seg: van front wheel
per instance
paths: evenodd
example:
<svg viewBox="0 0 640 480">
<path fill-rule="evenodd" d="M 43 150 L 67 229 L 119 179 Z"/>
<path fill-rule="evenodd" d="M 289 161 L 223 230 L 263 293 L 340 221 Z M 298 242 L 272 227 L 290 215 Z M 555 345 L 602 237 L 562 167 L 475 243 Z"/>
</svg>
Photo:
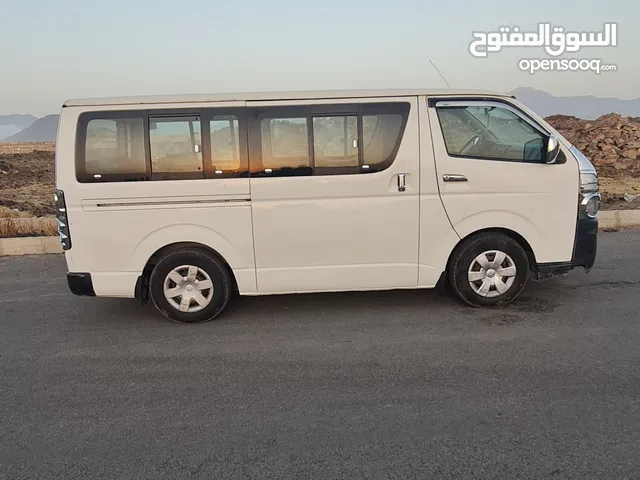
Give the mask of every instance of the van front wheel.
<svg viewBox="0 0 640 480">
<path fill-rule="evenodd" d="M 150 296 L 156 308 L 166 317 L 176 322 L 183 323 L 200 323 L 212 320 L 218 316 L 225 308 L 229 300 L 232 288 L 230 275 L 225 265 L 213 255 L 205 251 L 192 248 L 176 249 L 169 253 L 160 260 L 154 268 L 150 278 Z"/>
<path fill-rule="evenodd" d="M 479 234 L 466 240 L 456 249 L 448 273 L 450 283 L 454 291 L 459 298 L 468 304 L 475 307 L 505 305 L 510 303 L 517 298 L 525 287 L 529 277 L 529 261 L 526 253 L 519 243 L 507 235 L 495 232 L 488 232 Z"/>
</svg>

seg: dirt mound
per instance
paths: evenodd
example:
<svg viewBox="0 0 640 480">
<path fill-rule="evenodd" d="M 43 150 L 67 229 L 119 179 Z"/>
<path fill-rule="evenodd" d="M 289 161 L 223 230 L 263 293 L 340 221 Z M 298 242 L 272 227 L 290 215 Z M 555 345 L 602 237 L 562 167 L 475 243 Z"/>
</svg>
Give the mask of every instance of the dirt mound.
<svg viewBox="0 0 640 480">
<path fill-rule="evenodd" d="M 35 150 L 29 153 L 0 154 L 0 206 L 4 206 L 22 211 L 29 212 L 36 216 L 55 215 L 53 200 L 54 184 L 54 152 Z"/>
<path fill-rule="evenodd" d="M 599 117 L 596 121 L 589 121 L 570 116 L 556 115 L 548 117 L 545 119 L 568 140 L 572 143 L 594 163 L 600 175 L 614 176 L 622 174 L 640 178 L 640 118 L 634 117 L 623 117 L 614 113 Z"/>
</svg>

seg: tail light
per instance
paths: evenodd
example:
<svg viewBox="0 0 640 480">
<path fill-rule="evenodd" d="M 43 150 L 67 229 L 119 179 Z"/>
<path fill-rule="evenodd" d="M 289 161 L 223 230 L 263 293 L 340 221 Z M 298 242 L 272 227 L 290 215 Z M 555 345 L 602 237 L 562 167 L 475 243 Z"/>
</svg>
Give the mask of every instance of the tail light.
<svg viewBox="0 0 640 480">
<path fill-rule="evenodd" d="M 58 233 L 63 250 L 69 250 L 71 247 L 71 242 L 68 219 L 65 200 L 63 191 L 58 189 L 54 194 L 57 224 Z"/>
</svg>

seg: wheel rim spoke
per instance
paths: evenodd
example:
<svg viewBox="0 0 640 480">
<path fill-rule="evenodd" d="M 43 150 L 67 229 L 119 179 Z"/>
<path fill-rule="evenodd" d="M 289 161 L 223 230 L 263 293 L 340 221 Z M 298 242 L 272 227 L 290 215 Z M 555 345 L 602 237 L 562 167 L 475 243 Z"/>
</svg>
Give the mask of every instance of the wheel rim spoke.
<svg viewBox="0 0 640 480">
<path fill-rule="evenodd" d="M 501 294 L 505 293 L 509 288 L 501 278 L 495 278 L 494 280 L 494 284 L 496 288 L 497 291 Z"/>
<path fill-rule="evenodd" d="M 479 294 L 486 297 L 490 290 L 492 283 L 491 279 L 487 278 L 485 278 L 482 284 L 482 285 L 478 291 Z"/>
<path fill-rule="evenodd" d="M 183 293 L 183 289 L 180 287 L 176 287 L 168 290 L 165 290 L 164 294 L 167 299 L 171 299 L 175 298 L 179 296 Z"/>
<path fill-rule="evenodd" d="M 197 267 L 193 266 L 189 266 L 187 277 L 187 281 L 192 283 L 196 281 L 197 273 L 198 272 Z"/>
<path fill-rule="evenodd" d="M 197 292 L 194 292 L 193 298 L 198 304 L 199 305 L 203 307 L 207 305 L 208 301 L 199 291 L 195 291 Z"/>
<path fill-rule="evenodd" d="M 516 275 L 516 267 L 514 266 L 508 266 L 510 267 L 506 267 L 497 269 L 498 276 L 499 275 L 505 277 L 512 277 Z"/>
<path fill-rule="evenodd" d="M 211 280 L 204 280 L 200 281 L 197 281 L 195 285 L 197 290 L 201 291 L 213 288 L 213 284 Z"/>
<path fill-rule="evenodd" d="M 506 253 L 499 251 L 497 251 L 495 255 L 494 261 L 492 263 L 492 268 L 496 269 L 500 268 L 506 257 Z"/>
<path fill-rule="evenodd" d="M 477 281 L 484 280 L 485 276 L 486 276 L 486 272 L 482 271 L 471 271 L 473 272 L 469 272 L 468 276 L 470 281 L 474 282 Z"/>
<path fill-rule="evenodd" d="M 183 295 L 181 301 L 179 310 L 182 312 L 187 312 L 189 309 L 191 297 L 186 295 Z"/>
<path fill-rule="evenodd" d="M 482 268 L 486 270 L 486 269 L 491 268 L 491 263 L 488 258 L 486 254 L 481 254 L 483 255 L 478 256 L 476 260 L 481 266 Z"/>
<path fill-rule="evenodd" d="M 170 279 L 177 284 L 181 284 L 185 279 L 178 273 L 174 270 L 175 271 L 171 271 L 168 276 L 169 276 Z"/>
</svg>

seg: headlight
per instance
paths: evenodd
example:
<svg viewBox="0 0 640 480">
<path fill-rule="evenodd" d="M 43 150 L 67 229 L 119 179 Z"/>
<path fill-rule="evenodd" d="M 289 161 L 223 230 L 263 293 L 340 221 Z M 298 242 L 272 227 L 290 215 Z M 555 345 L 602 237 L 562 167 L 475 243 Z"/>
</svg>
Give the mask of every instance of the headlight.
<svg viewBox="0 0 640 480">
<path fill-rule="evenodd" d="M 601 199 L 599 193 L 594 194 L 586 195 L 581 203 L 582 210 L 588 217 L 592 218 L 596 218 L 599 213 Z"/>
<path fill-rule="evenodd" d="M 593 173 L 581 173 L 580 175 L 581 193 L 592 193 L 598 191 L 598 179 L 597 174 Z"/>
</svg>

